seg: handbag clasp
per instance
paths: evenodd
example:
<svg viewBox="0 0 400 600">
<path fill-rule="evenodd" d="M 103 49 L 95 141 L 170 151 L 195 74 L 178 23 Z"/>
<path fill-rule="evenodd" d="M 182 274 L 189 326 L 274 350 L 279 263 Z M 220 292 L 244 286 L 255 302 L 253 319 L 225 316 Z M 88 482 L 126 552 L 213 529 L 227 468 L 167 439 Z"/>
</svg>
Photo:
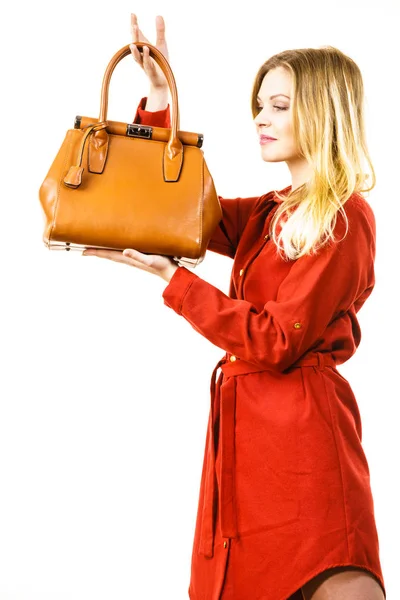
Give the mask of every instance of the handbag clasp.
<svg viewBox="0 0 400 600">
<path fill-rule="evenodd" d="M 144 138 L 151 139 L 152 133 L 152 127 L 143 125 L 133 124 L 127 124 L 127 129 L 126 134 L 127 136 Z"/>
</svg>

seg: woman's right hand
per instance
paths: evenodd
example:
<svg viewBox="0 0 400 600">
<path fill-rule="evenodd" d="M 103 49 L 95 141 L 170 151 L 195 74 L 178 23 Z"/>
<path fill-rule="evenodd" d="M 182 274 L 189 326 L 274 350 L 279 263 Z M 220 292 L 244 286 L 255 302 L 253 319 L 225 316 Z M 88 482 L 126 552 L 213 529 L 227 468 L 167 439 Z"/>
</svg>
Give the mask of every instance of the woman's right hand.
<svg viewBox="0 0 400 600">
<path fill-rule="evenodd" d="M 141 53 L 135 45 L 130 43 L 130 48 L 134 59 L 143 69 L 149 79 L 151 88 L 155 90 L 167 90 L 169 89 L 167 80 L 162 70 L 149 54 L 149 47 L 143 46 Z M 164 56 L 169 63 L 169 56 L 165 34 L 165 24 L 162 16 L 156 16 L 156 27 L 157 37 L 155 46 Z M 139 28 L 136 15 L 131 12 L 131 29 L 133 42 L 146 42 L 150 43 Z"/>
</svg>

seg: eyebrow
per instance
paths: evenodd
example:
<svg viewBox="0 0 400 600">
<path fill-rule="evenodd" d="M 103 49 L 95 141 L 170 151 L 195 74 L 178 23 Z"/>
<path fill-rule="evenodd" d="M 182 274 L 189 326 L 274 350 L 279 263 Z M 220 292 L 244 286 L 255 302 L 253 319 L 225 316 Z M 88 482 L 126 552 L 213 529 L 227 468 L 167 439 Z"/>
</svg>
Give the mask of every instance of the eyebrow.
<svg viewBox="0 0 400 600">
<path fill-rule="evenodd" d="M 286 94 L 278 94 L 271 96 L 270 99 L 271 100 L 277 97 L 278 96 L 284 96 L 289 99 L 290 99 L 290 97 L 285 95 Z M 257 95 L 257 100 L 261 100 L 262 99 L 258 96 Z"/>
</svg>

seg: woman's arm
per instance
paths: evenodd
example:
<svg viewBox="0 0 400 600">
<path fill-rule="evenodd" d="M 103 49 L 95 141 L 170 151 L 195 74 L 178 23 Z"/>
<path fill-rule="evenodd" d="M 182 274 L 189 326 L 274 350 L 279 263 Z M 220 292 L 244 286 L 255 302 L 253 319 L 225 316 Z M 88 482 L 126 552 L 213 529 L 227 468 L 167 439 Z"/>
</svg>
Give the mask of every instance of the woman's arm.
<svg viewBox="0 0 400 600">
<path fill-rule="evenodd" d="M 249 216 L 259 197 L 241 198 L 228 199 L 218 196 L 222 211 L 222 218 L 215 230 L 209 242 L 207 249 L 229 257 L 234 258 L 237 246 Z M 158 91 L 151 90 L 148 98 L 144 97 L 140 100 L 133 123 L 150 125 L 167 128 L 171 128 L 170 106 L 168 102 L 168 92 L 164 90 Z"/>
<path fill-rule="evenodd" d="M 178 267 L 163 293 L 164 303 L 186 319 L 194 329 L 216 346 L 240 358 L 268 369 L 283 372 L 322 339 L 328 326 L 340 315 L 348 314 L 354 325 L 354 351 L 360 340 L 360 332 L 355 315 L 371 293 L 375 283 L 374 264 L 376 248 L 376 227 L 374 214 L 366 201 L 351 200 L 346 203 L 345 208 L 349 222 L 349 229 L 345 237 L 345 222 L 340 212 L 334 230 L 337 241 L 326 245 L 317 254 L 304 256 L 294 261 L 289 272 L 280 285 L 275 298 L 267 300 L 261 310 L 248 300 L 232 298 L 185 267 Z M 259 260 L 265 260 L 265 277 L 268 277 L 268 258 L 263 259 L 261 254 Z"/>
<path fill-rule="evenodd" d="M 171 128 L 170 110 L 170 106 L 168 102 L 168 91 L 162 90 L 159 91 L 150 89 L 149 96 L 141 99 L 137 108 L 133 123 L 151 125 L 168 128 Z"/>
</svg>

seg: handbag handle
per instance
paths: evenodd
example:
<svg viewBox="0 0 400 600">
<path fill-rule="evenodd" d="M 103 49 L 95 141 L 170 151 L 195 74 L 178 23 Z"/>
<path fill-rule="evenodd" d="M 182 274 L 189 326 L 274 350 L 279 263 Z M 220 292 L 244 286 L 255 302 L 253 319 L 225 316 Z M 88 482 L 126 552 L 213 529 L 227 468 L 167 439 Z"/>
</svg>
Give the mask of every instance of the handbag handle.
<svg viewBox="0 0 400 600">
<path fill-rule="evenodd" d="M 146 42 L 133 42 L 137 47 L 139 51 L 143 53 L 143 47 L 148 46 L 150 56 L 154 58 L 155 62 L 159 65 L 165 76 L 172 96 L 172 117 L 171 122 L 173 135 L 176 137 L 180 127 L 179 122 L 179 118 L 178 97 L 176 84 L 174 76 L 170 66 L 163 54 L 154 46 Z M 116 66 L 122 59 L 131 54 L 130 46 L 126 45 L 117 52 L 110 61 L 106 69 L 103 79 L 101 94 L 101 100 L 99 122 L 107 120 L 109 87 L 111 76 Z"/>
<path fill-rule="evenodd" d="M 172 112 L 170 137 L 164 153 L 164 172 L 166 181 L 177 181 L 179 177 L 183 160 L 183 147 L 181 142 L 178 137 L 179 119 L 178 97 L 176 84 L 174 76 L 170 66 L 163 54 L 153 45 L 146 42 L 133 42 L 143 54 L 143 46 L 147 45 L 149 48 L 149 53 L 160 67 L 166 77 L 172 98 Z M 109 86 L 112 74 L 117 64 L 125 57 L 131 53 L 129 44 L 119 50 L 110 61 L 106 69 L 103 79 L 101 94 L 101 98 L 99 122 L 107 121 Z"/>
<path fill-rule="evenodd" d="M 106 69 L 103 79 L 101 92 L 100 113 L 98 123 L 89 126 L 81 142 L 78 154 L 78 164 L 71 166 L 63 181 L 67 187 L 76 188 L 81 185 L 83 169 L 82 163 L 85 144 L 89 139 L 89 147 L 91 167 L 91 172 L 101 174 L 104 170 L 109 144 L 107 129 L 108 95 L 111 76 L 117 64 L 125 57 L 131 53 L 129 44 L 122 48 L 112 57 Z M 166 77 L 172 98 L 172 114 L 170 136 L 164 151 L 163 162 L 163 174 L 165 182 L 175 182 L 179 180 L 183 162 L 183 145 L 178 137 L 179 121 L 179 113 L 177 87 L 173 73 L 168 62 L 162 53 L 154 46 L 146 42 L 133 42 L 142 53 L 145 45 L 149 47 L 149 53 L 160 67 Z"/>
</svg>

